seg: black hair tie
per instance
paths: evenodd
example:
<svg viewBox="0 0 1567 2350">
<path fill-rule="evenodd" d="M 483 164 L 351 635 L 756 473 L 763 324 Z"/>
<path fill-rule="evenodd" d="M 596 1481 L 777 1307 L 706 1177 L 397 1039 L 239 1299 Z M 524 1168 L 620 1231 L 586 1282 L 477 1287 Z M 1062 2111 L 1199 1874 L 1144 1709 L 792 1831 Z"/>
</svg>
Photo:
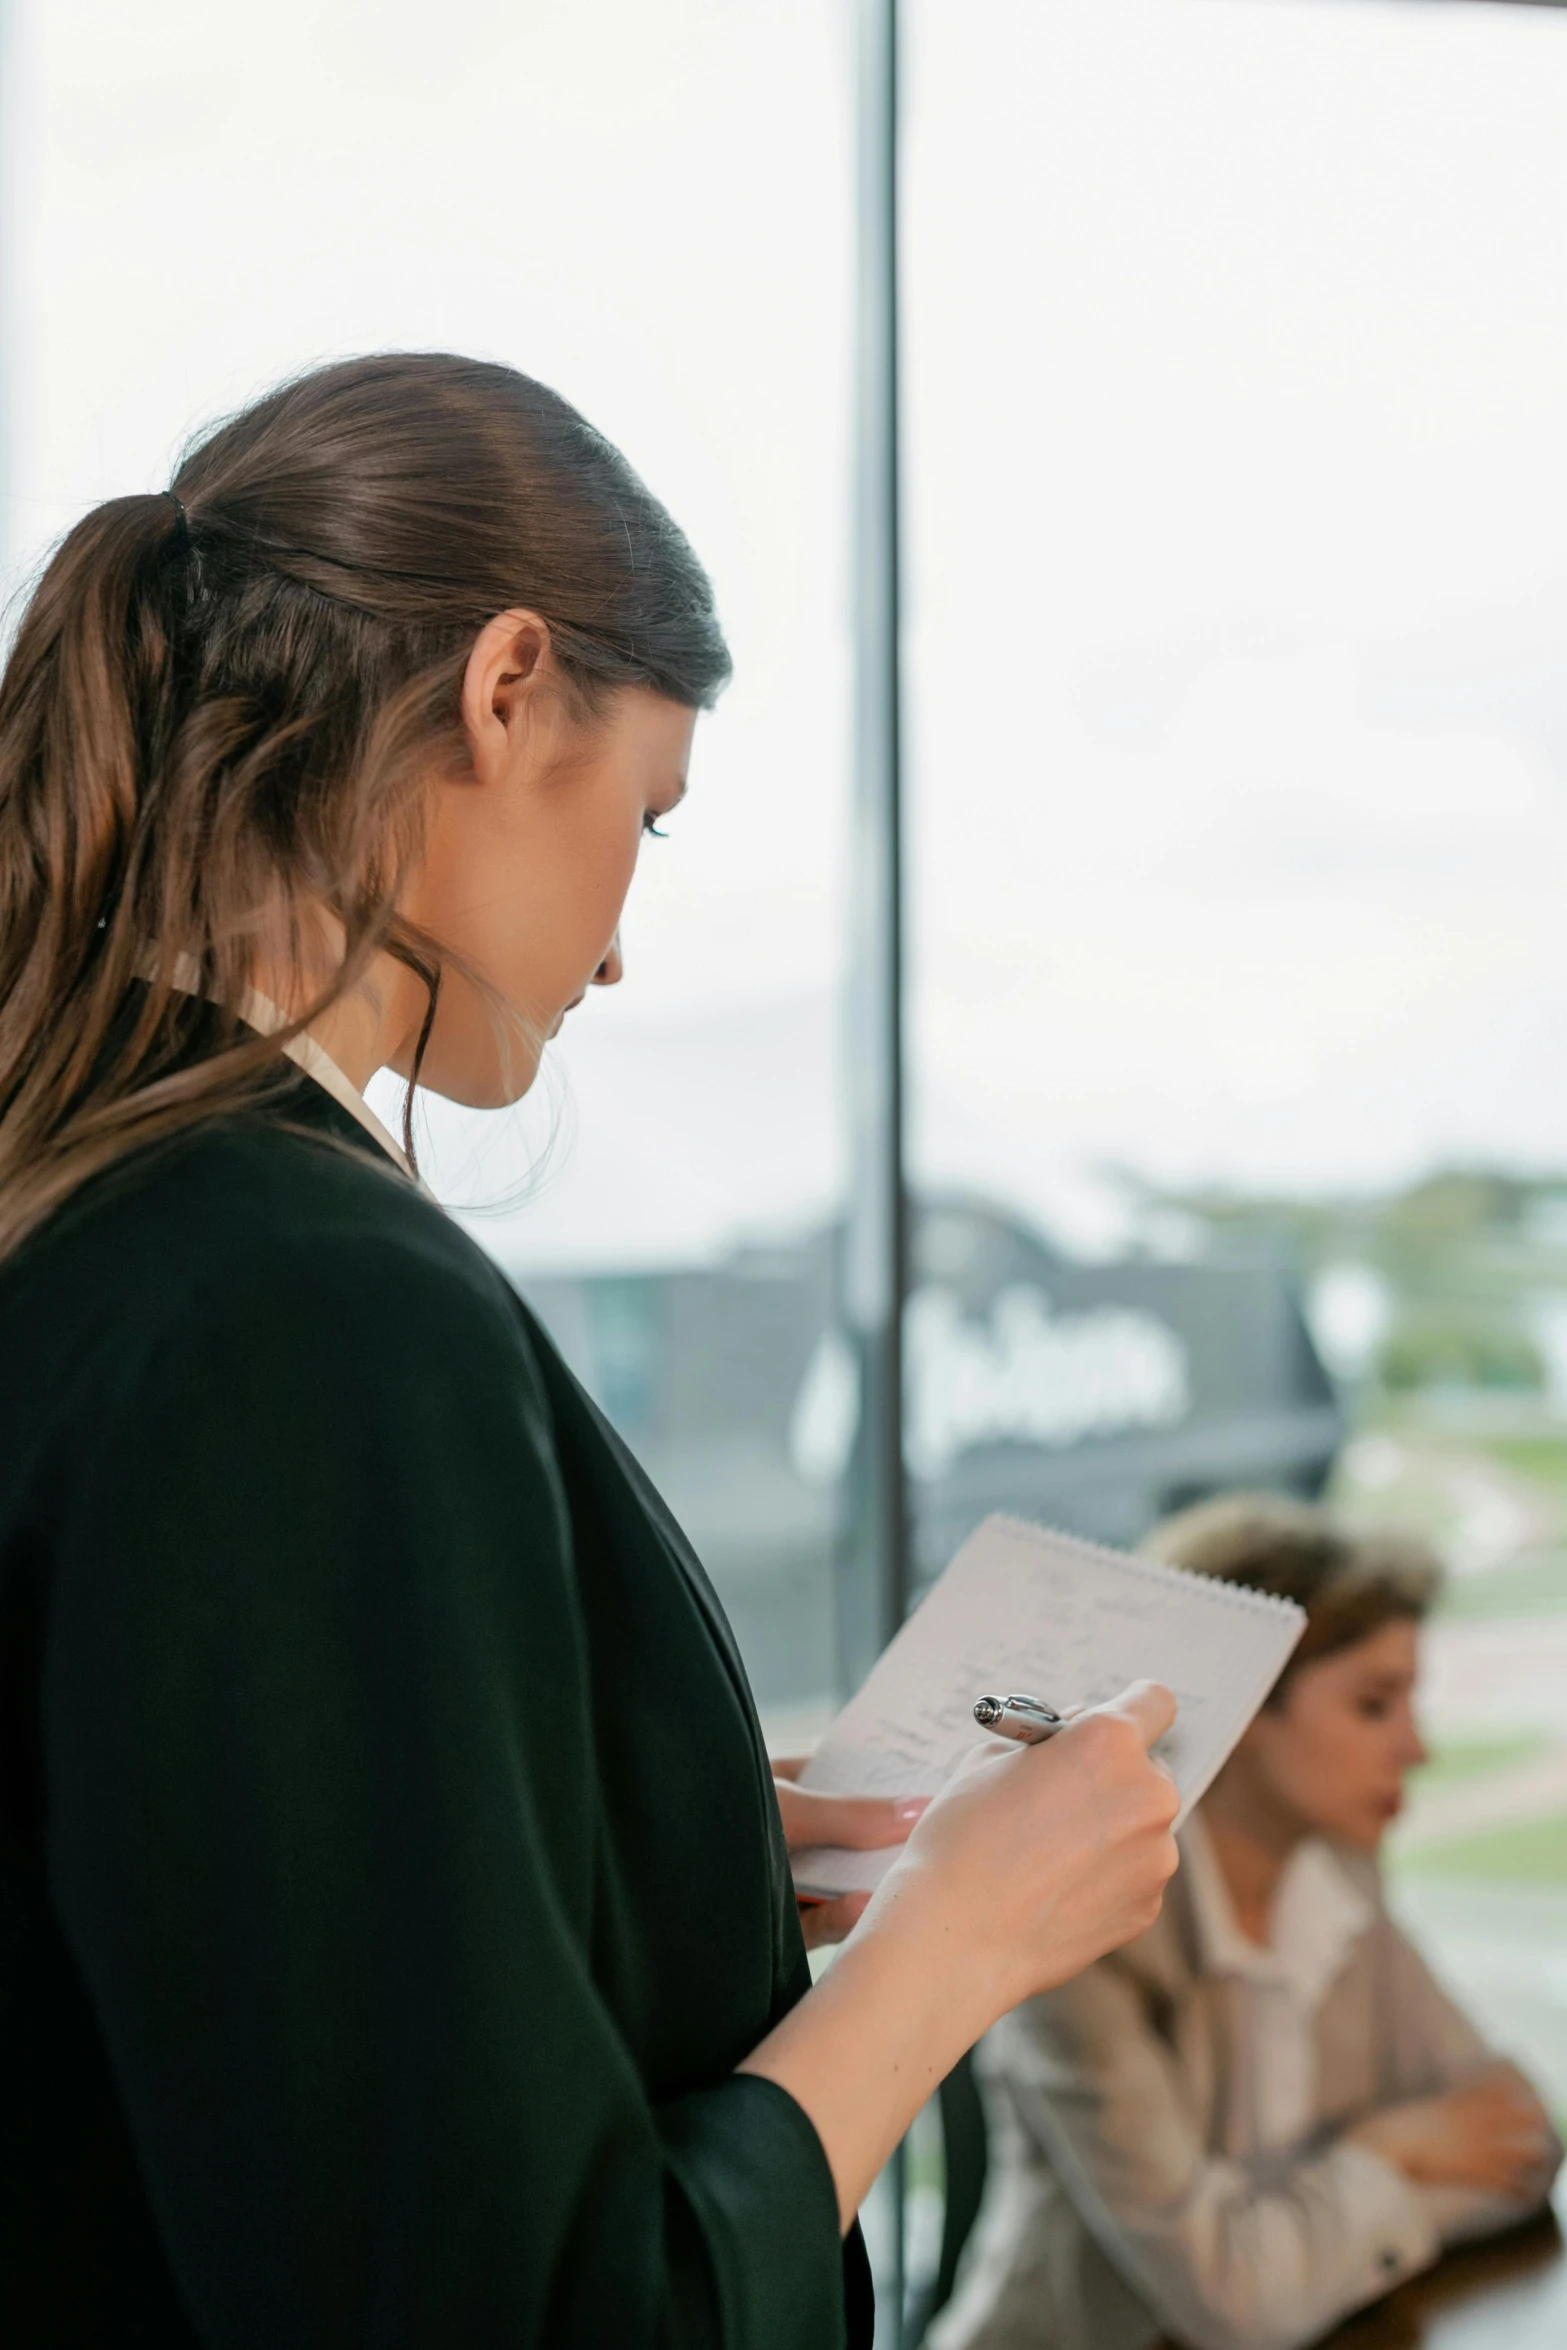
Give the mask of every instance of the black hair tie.
<svg viewBox="0 0 1567 2350">
<path fill-rule="evenodd" d="M 179 535 L 182 544 L 188 544 L 190 535 L 189 520 L 186 509 L 179 497 L 171 490 L 165 490 L 161 495 L 171 503 L 177 516 Z"/>
</svg>

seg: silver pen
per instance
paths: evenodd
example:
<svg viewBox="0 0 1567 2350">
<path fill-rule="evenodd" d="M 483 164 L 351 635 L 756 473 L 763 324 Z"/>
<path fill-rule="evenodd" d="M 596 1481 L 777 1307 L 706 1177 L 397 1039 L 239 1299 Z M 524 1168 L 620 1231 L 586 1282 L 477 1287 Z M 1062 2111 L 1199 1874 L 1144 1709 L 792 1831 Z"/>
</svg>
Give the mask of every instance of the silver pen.
<svg viewBox="0 0 1567 2350">
<path fill-rule="evenodd" d="M 993 1733 L 1019 1742 L 1033 1744 L 1049 1739 L 1065 1726 L 1065 1719 L 1058 1711 L 1039 1698 L 1019 1694 L 982 1696 L 974 1703 L 973 1712 L 977 1724 Z"/>
</svg>

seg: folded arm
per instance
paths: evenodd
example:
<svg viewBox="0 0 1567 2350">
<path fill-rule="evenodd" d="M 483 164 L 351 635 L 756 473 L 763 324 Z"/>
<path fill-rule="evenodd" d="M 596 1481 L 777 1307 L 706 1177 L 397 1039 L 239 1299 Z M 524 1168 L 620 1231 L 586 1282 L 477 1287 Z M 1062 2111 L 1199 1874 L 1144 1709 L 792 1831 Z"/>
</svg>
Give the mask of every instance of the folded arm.
<svg viewBox="0 0 1567 2350">
<path fill-rule="evenodd" d="M 1518 2069 L 1497 2056 L 1461 2009 L 1448 1997 L 1414 1946 L 1389 1919 L 1382 1922 L 1402 2096 L 1358 2122 L 1349 2135 L 1399 2167 L 1418 2191 L 1445 2245 L 1473 2240 L 1518 2224 L 1543 2206 L 1561 2161 L 1562 2148 L 1534 2087 Z"/>
<path fill-rule="evenodd" d="M 985 2067 L 1058 2173 L 1103 2251 L 1162 2322 L 1197 2350 L 1295 2350 L 1436 2257 L 1441 2240 L 1434 2213 L 1397 2169 L 1366 2149 L 1342 2142 L 1281 2172 L 1209 2153 L 1173 2052 L 1150 2024 L 1144 1990 L 1118 1962 L 1109 1959 L 1066 1988 L 1004 2020 L 987 2043 Z"/>
</svg>

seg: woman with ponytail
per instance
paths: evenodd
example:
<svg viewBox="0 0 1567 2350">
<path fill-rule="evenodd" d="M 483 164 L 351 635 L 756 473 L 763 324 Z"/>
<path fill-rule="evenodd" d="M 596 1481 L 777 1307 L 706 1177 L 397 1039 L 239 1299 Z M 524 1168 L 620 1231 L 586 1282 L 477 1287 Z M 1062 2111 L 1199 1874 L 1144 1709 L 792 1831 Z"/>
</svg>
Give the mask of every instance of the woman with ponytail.
<svg viewBox="0 0 1567 2350">
<path fill-rule="evenodd" d="M 1147 1925 L 1173 1862 L 1171 1789 L 1145 1755 L 1170 1703 L 1142 1688 L 1043 1747 L 982 1757 L 923 1815 L 805 1795 L 771 1773 L 723 1614 L 676 1525 L 500 1275 L 417 1184 L 408 1118 L 400 1146 L 361 1098 L 379 1068 L 475 1106 L 515 1101 L 572 1003 L 621 975 L 616 931 L 643 834 L 682 796 L 693 727 L 729 669 L 707 582 L 681 534 L 616 452 L 550 391 L 502 367 L 428 354 L 343 363 L 286 386 L 194 447 L 167 492 L 100 506 L 59 547 L 22 620 L 0 688 L 0 2295 L 6 2350 L 46 2346 L 818 2350 L 871 2338 L 855 2207 L 925 2095 L 994 2017 Z M 814 1990 L 787 1870 L 791 1842 L 909 1842 L 869 1909 L 814 1912 L 817 1938 L 856 1931 Z"/>
</svg>

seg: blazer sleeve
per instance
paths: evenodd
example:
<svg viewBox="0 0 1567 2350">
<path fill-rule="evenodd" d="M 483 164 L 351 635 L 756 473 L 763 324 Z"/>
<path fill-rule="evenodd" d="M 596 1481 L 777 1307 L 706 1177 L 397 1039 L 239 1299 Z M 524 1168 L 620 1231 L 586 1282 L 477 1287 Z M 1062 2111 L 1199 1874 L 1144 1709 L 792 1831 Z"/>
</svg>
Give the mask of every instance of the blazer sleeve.
<svg viewBox="0 0 1567 2350">
<path fill-rule="evenodd" d="M 500 2350 L 820 2350 L 843 2340 L 843 2266 L 833 2181 L 810 2121 L 775 2084 L 741 2075 L 654 2106 L 596 1986 L 585 1949 L 597 1795 L 569 1531 L 539 1379 L 520 1324 L 445 1261 L 370 1235 L 282 1255 L 172 1314 L 94 1406 L 90 1473 L 72 1476 L 44 1654 L 42 1716 L 50 1892 L 106 2050 L 156 2225 L 200 2338 L 216 2350 L 481 2344 Z"/>
<path fill-rule="evenodd" d="M 1109 1959 L 1003 2020 L 985 2043 L 984 2068 L 1029 2136 L 1042 2148 L 1102 2251 L 1160 2322 L 1196 2350 L 1295 2350 L 1436 2257 L 1441 2242 L 1434 2217 L 1400 2173 L 1365 2150 L 1342 2143 L 1280 2171 L 1209 2153 L 1173 2051 L 1153 2026 L 1146 1987 L 1117 1959 Z"/>
<path fill-rule="evenodd" d="M 1500 2061 L 1498 2054 L 1436 1978 L 1412 1942 L 1385 1912 L 1379 1929 L 1384 1935 L 1402 2097 L 1433 2095 L 1455 2087 L 1484 2066 Z M 1456 2186 L 1417 2189 L 1445 2246 L 1475 2240 L 1525 2221 L 1542 2205 L 1499 2193 Z"/>
</svg>

